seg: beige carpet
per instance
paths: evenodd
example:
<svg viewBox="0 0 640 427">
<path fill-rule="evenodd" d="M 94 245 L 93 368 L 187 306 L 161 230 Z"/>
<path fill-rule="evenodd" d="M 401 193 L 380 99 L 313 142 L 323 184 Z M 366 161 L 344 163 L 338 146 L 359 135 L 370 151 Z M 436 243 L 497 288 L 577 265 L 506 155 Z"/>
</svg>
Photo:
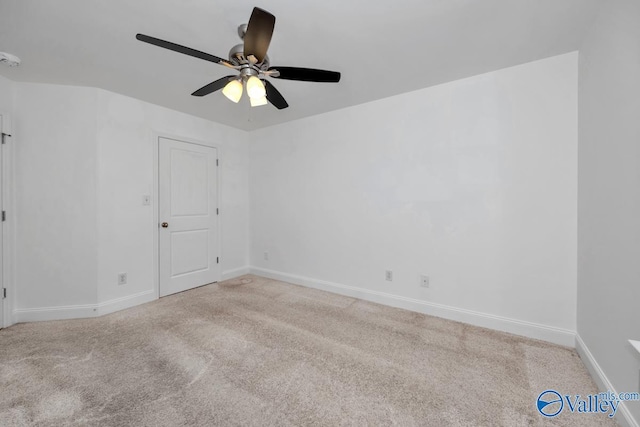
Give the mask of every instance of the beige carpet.
<svg viewBox="0 0 640 427">
<path fill-rule="evenodd" d="M 253 276 L 246 277 L 203 287 L 104 317 L 92 319 L 20 324 L 0 331 L 0 426 L 38 425 L 121 426 L 303 425 L 492 426 L 611 426 L 615 424 L 604 415 L 564 413 L 550 421 L 536 412 L 535 401 L 540 392 L 551 387 L 567 393 L 589 394 L 597 390 L 575 352 L 570 349 Z"/>
</svg>

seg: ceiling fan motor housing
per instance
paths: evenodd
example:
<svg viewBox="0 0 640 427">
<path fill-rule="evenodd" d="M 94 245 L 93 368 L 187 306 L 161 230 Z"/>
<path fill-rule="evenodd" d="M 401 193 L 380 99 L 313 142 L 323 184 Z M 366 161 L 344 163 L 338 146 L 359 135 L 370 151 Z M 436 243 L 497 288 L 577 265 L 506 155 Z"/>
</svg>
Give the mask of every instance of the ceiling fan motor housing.
<svg viewBox="0 0 640 427">
<path fill-rule="evenodd" d="M 248 79 L 249 77 L 254 76 L 258 77 L 260 73 L 252 67 L 247 64 L 247 65 L 242 67 L 239 71 L 239 76 L 244 80 Z"/>
<path fill-rule="evenodd" d="M 265 55 L 264 59 L 261 63 L 257 63 L 253 64 L 249 59 L 244 56 L 244 44 L 238 44 L 233 46 L 229 52 L 229 60 L 233 65 L 241 66 L 245 64 L 249 65 L 253 65 L 257 70 L 267 70 L 270 64 L 269 61 L 269 56 Z"/>
</svg>

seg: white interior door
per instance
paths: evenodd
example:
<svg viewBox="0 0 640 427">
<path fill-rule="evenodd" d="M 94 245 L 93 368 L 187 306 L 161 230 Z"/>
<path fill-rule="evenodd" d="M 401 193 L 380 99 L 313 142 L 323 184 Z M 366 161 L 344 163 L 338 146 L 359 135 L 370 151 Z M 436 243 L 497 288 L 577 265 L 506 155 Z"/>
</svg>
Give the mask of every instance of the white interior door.
<svg viewBox="0 0 640 427">
<path fill-rule="evenodd" d="M 219 280 L 217 212 L 217 152 L 216 148 L 160 137 L 159 142 L 159 193 L 158 197 L 159 217 L 159 284 L 161 297 L 214 282 Z"/>
</svg>

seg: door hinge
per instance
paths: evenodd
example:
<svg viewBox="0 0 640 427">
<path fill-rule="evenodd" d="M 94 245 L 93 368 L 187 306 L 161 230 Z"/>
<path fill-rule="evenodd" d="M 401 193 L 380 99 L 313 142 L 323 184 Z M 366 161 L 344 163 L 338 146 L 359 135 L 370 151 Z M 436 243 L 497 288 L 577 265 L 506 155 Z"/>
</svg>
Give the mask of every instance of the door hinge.
<svg viewBox="0 0 640 427">
<path fill-rule="evenodd" d="M 6 299 L 7 297 L 7 288 L 3 288 L 3 299 Z"/>
<path fill-rule="evenodd" d="M 216 159 L 216 166 L 219 166 L 219 159 Z"/>
<path fill-rule="evenodd" d="M 219 210 L 220 209 L 216 208 L 216 214 L 219 215 Z"/>
<path fill-rule="evenodd" d="M 5 144 L 6 143 L 5 139 L 5 135 L 7 134 L 1 133 L 1 144 Z"/>
<path fill-rule="evenodd" d="M 6 211 L 3 210 L 2 212 L 2 216 L 1 217 L 3 222 L 6 221 Z"/>
<path fill-rule="evenodd" d="M 219 257 L 217 257 L 216 260 L 217 260 L 217 264 L 219 264 Z"/>
</svg>

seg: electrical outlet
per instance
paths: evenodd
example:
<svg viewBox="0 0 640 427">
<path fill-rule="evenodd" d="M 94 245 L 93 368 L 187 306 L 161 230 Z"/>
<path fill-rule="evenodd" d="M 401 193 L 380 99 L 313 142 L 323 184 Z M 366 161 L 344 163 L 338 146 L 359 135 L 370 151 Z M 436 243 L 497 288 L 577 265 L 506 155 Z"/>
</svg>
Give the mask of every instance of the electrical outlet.
<svg viewBox="0 0 640 427">
<path fill-rule="evenodd" d="M 127 273 L 119 273 L 118 276 L 118 285 L 125 285 L 127 282 Z"/>
<path fill-rule="evenodd" d="M 269 253 L 265 251 L 263 254 L 263 257 L 265 261 L 268 261 L 269 259 Z"/>
<path fill-rule="evenodd" d="M 388 281 L 392 281 L 393 279 L 393 272 L 390 270 L 386 270 L 385 275 L 385 280 Z"/>
<path fill-rule="evenodd" d="M 428 288 L 430 287 L 429 276 L 425 275 L 420 275 L 420 286 L 424 288 Z"/>
</svg>

